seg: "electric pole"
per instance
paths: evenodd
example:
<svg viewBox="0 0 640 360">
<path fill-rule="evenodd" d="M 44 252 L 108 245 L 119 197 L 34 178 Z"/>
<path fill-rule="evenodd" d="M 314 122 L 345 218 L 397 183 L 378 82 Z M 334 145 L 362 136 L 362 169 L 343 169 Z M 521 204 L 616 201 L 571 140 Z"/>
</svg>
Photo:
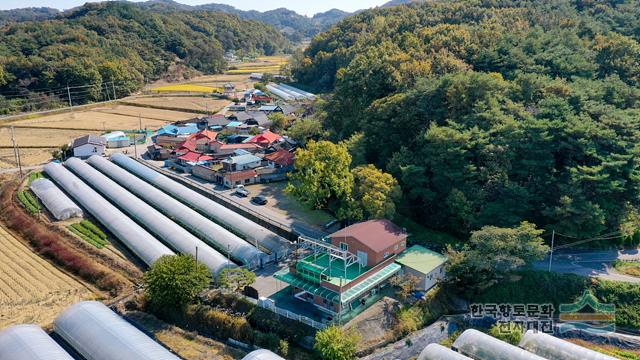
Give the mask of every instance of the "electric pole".
<svg viewBox="0 0 640 360">
<path fill-rule="evenodd" d="M 548 271 L 551 272 L 552 261 L 553 257 L 553 253 L 555 234 L 555 230 L 553 230 L 552 233 L 552 237 L 550 253 L 549 266 Z"/>
<path fill-rule="evenodd" d="M 71 98 L 70 89 L 67 83 L 68 100 L 69 102 L 69 107 L 72 107 L 72 102 Z"/>
<path fill-rule="evenodd" d="M 19 169 L 20 176 L 22 179 L 23 173 L 21 165 L 20 152 L 16 142 L 15 135 L 15 131 L 14 126 L 11 126 L 12 140 L 13 145 L 14 149 L 14 154 L 16 163 Z"/>
<path fill-rule="evenodd" d="M 112 85 L 113 95 L 113 99 L 115 100 L 117 99 L 116 94 L 114 81 L 112 79 Z"/>
</svg>

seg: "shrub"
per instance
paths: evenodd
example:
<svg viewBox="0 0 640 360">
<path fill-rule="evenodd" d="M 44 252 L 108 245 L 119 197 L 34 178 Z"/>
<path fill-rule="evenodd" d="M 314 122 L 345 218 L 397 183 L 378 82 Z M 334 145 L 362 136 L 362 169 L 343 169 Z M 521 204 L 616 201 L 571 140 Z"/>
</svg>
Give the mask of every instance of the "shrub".
<svg viewBox="0 0 640 360">
<path fill-rule="evenodd" d="M 419 329 L 424 325 L 425 315 L 423 310 L 417 303 L 416 305 L 409 307 L 404 308 L 399 310 L 396 314 L 396 318 L 397 322 L 394 328 L 394 331 L 398 337 L 406 336 L 406 335 Z"/>
<path fill-rule="evenodd" d="M 498 323 L 490 328 L 488 333 L 495 338 L 502 340 L 516 346 L 518 345 L 524 333 L 524 330 L 522 326 L 511 322 L 505 323 Z"/>
<path fill-rule="evenodd" d="M 360 336 L 352 330 L 345 331 L 343 328 L 335 326 L 330 326 L 316 333 L 314 348 L 319 352 L 321 357 L 326 360 L 349 360 L 357 358 L 355 355 Z"/>
</svg>

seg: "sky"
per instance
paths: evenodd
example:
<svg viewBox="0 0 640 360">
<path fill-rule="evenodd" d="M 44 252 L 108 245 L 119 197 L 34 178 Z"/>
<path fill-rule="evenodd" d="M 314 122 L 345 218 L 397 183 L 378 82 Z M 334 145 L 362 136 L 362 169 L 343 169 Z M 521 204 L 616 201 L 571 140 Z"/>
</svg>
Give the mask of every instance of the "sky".
<svg viewBox="0 0 640 360">
<path fill-rule="evenodd" d="M 293 10 L 301 14 L 310 16 L 316 13 L 325 11 L 335 8 L 350 12 L 362 9 L 378 6 L 387 2 L 389 0 L 175 0 L 179 2 L 190 5 L 195 5 L 211 3 L 222 3 L 231 5 L 243 10 L 256 10 L 263 11 L 283 7 Z M 0 0 L 0 10 L 29 7 L 50 7 L 64 10 L 84 4 L 88 0 Z"/>
</svg>

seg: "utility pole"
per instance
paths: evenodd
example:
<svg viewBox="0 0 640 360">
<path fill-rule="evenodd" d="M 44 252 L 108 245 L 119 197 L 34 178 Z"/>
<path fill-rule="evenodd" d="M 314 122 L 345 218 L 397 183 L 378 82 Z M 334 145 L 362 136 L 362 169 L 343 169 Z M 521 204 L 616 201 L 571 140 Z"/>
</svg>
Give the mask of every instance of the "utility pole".
<svg viewBox="0 0 640 360">
<path fill-rule="evenodd" d="M 555 230 L 553 230 L 552 233 L 552 238 L 550 254 L 549 265 L 548 271 L 551 272 L 552 261 L 553 257 L 553 252 L 555 236 Z"/>
<path fill-rule="evenodd" d="M 21 165 L 20 152 L 18 147 L 16 143 L 14 126 L 11 126 L 12 140 L 13 145 L 14 149 L 14 154 L 16 163 L 18 166 L 21 179 L 23 175 L 23 173 Z"/>
<path fill-rule="evenodd" d="M 115 100 L 117 99 L 116 94 L 114 81 L 112 79 L 112 85 L 113 95 L 113 99 Z"/>
<path fill-rule="evenodd" d="M 109 90 L 107 84 L 104 84 L 104 89 L 106 96 L 106 100 L 108 101 L 112 100 L 110 98 Z"/>
<path fill-rule="evenodd" d="M 72 107 L 72 102 L 71 98 L 70 89 L 67 83 L 68 100 L 69 102 L 69 107 Z"/>
</svg>

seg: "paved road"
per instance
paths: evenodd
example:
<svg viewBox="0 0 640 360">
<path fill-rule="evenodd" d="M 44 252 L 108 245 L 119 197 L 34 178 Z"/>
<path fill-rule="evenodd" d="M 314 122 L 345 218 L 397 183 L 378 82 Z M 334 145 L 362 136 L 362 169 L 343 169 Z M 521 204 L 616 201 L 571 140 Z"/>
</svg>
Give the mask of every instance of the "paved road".
<svg viewBox="0 0 640 360">
<path fill-rule="evenodd" d="M 626 275 L 618 273 L 613 267 L 612 263 L 616 260 L 640 261 L 640 249 L 631 249 L 629 250 L 584 251 L 574 251 L 570 252 L 554 253 L 551 270 L 555 272 L 566 273 L 571 273 L 585 276 L 596 277 L 604 279 L 618 281 L 634 283 L 640 283 L 640 278 Z M 549 266 L 549 260 L 548 256 L 545 260 L 534 263 L 534 268 L 542 270 L 548 270 Z"/>
</svg>

